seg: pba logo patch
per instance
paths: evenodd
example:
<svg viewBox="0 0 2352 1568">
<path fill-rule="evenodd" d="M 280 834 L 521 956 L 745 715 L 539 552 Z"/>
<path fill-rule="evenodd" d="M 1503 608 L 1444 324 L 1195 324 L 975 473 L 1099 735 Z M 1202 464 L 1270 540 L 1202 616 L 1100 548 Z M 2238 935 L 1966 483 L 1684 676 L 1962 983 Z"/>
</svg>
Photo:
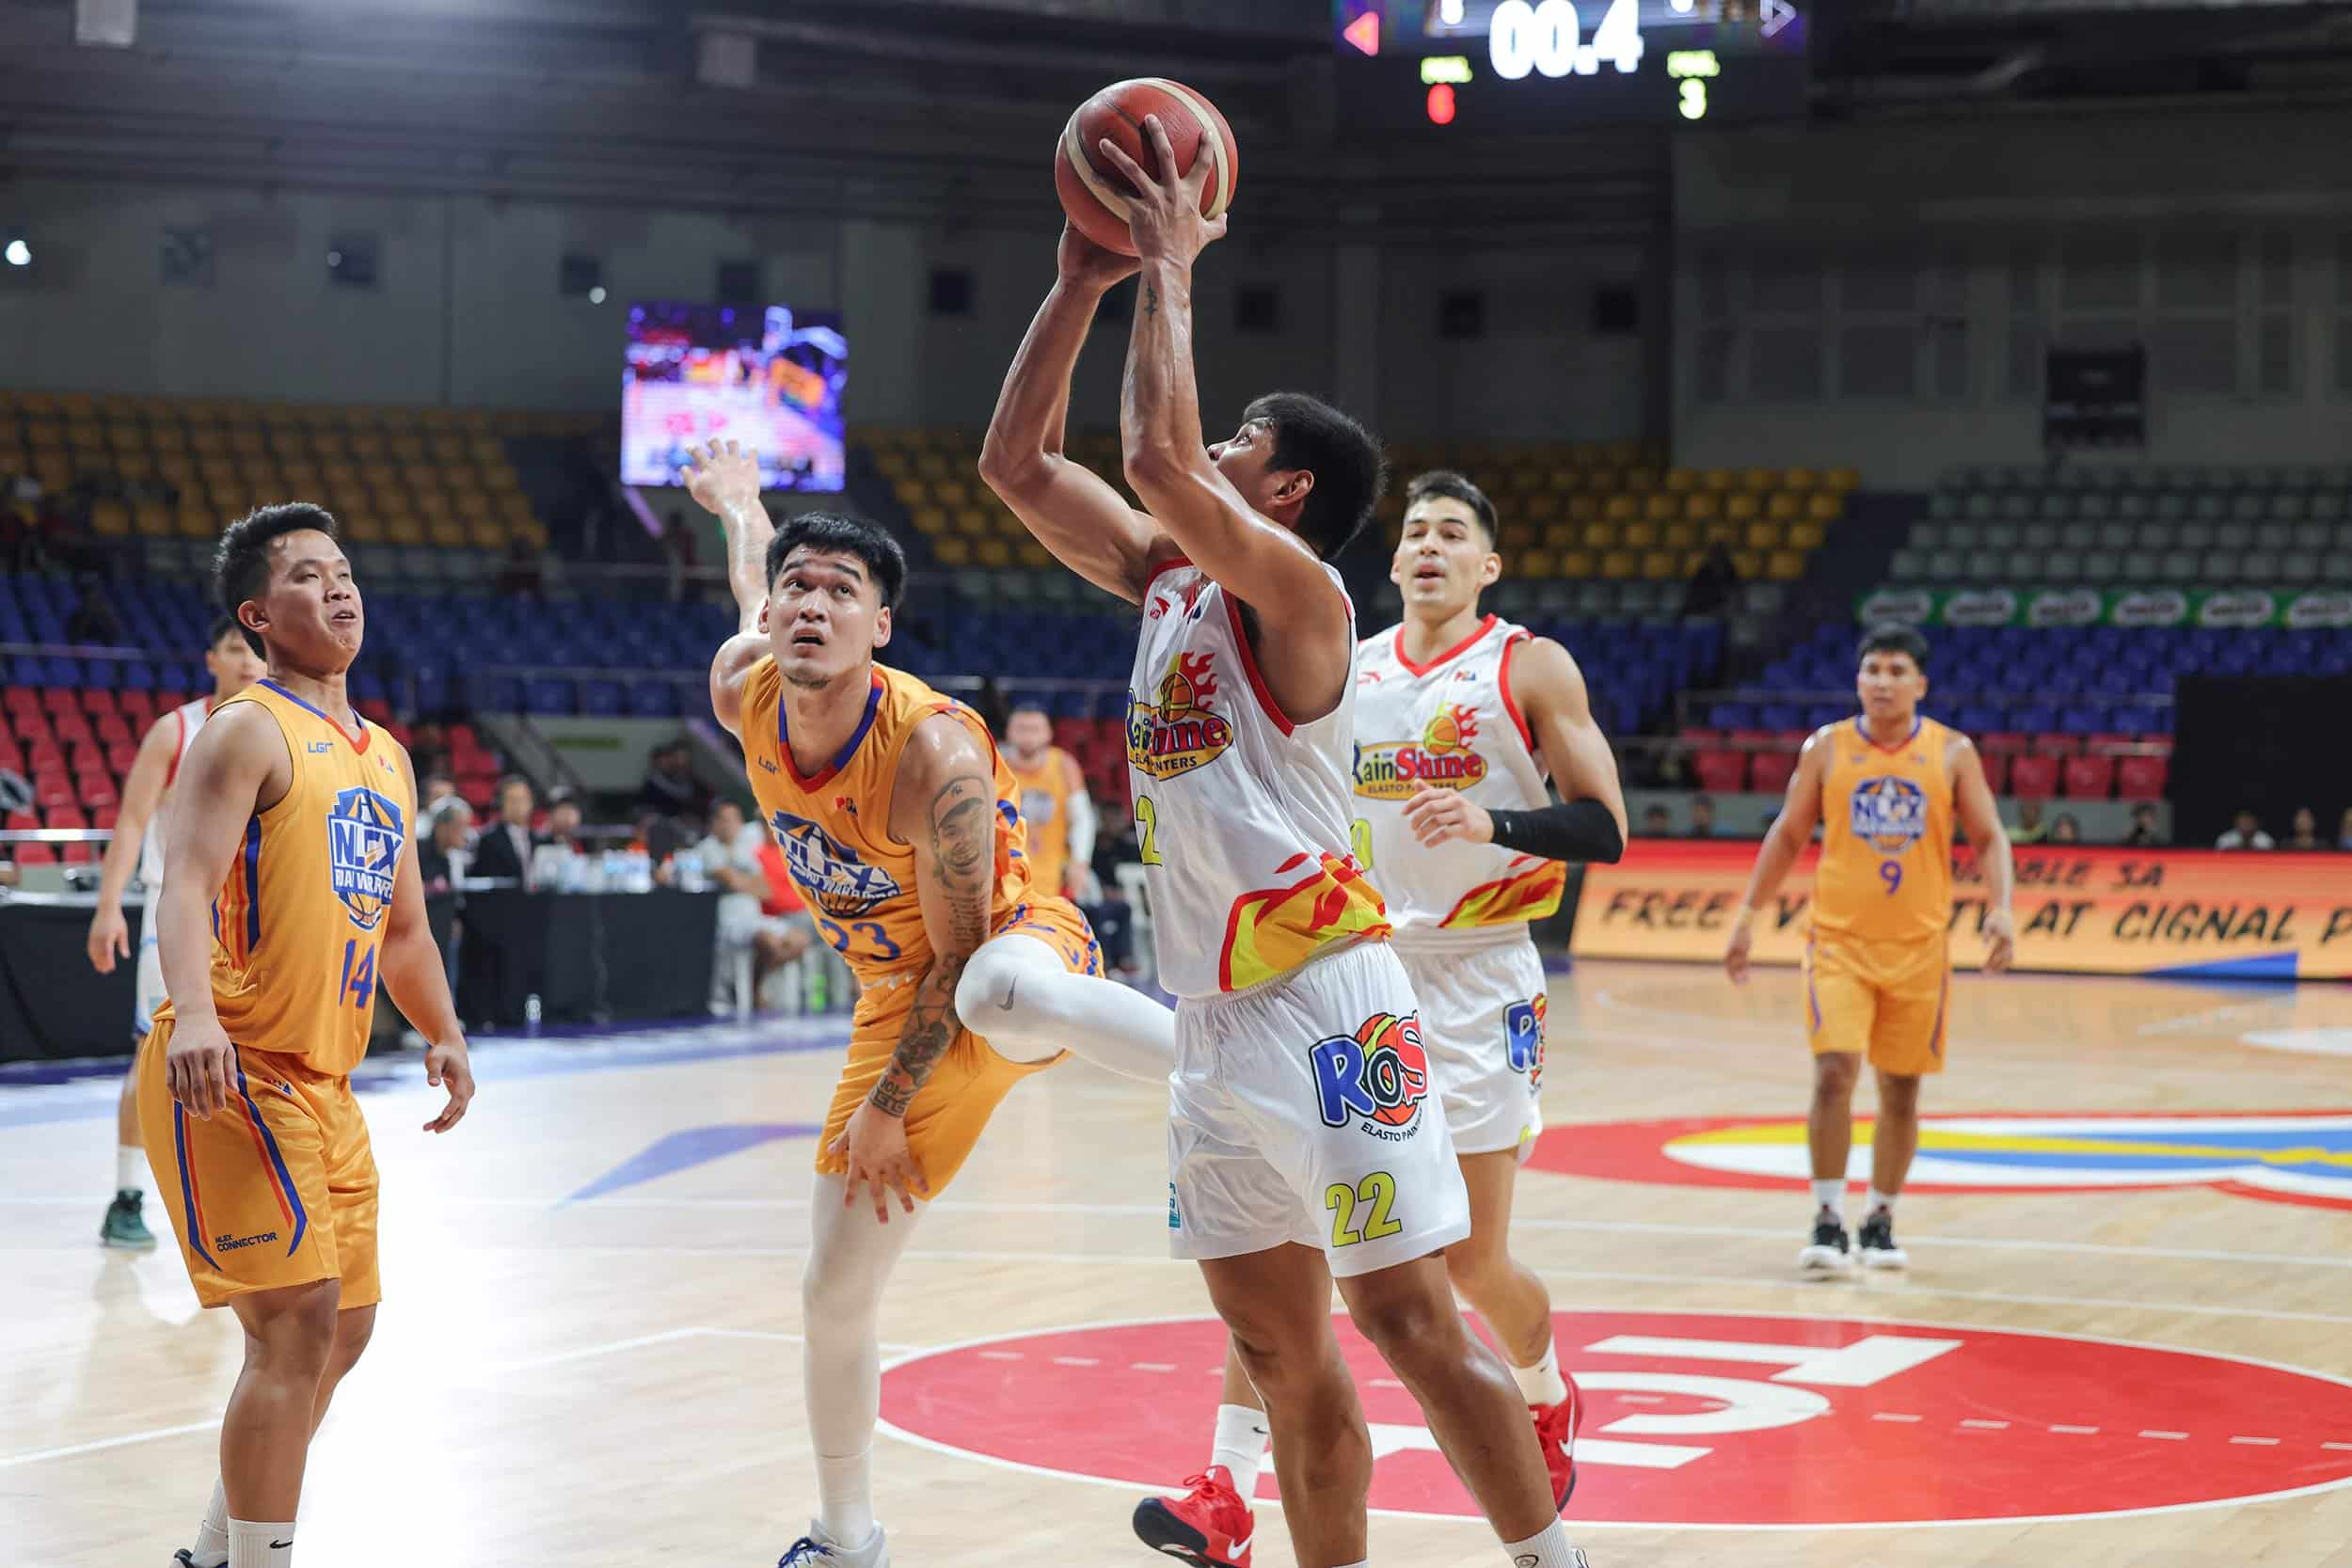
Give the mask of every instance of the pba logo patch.
<svg viewBox="0 0 2352 1568">
<path fill-rule="evenodd" d="M 1212 653 L 1190 654 L 1179 651 L 1149 701 L 1131 694 L 1127 718 L 1127 748 L 1130 766 L 1156 780 L 1166 780 L 1211 764 L 1223 755 L 1233 738 L 1230 722 L 1206 705 L 1217 690 Z"/>
<path fill-rule="evenodd" d="M 840 842 L 816 822 L 777 810 L 771 822 L 793 879 L 807 898 L 829 916 L 852 918 L 866 913 L 903 892 L 898 883 L 885 871 L 864 861 L 856 851 Z"/>
<path fill-rule="evenodd" d="M 1898 777 L 1877 777 L 1857 782 L 1851 798 L 1850 826 L 1853 835 L 1884 855 L 1901 854 L 1925 834 L 1927 800 L 1923 791 L 1914 781 Z"/>
<path fill-rule="evenodd" d="M 1484 780 L 1489 763 L 1470 743 L 1480 734 L 1475 710 L 1469 705 L 1442 704 L 1418 741 L 1355 747 L 1355 793 L 1361 798 L 1385 800 L 1406 800 L 1424 786 L 1466 789 Z"/>
<path fill-rule="evenodd" d="M 1368 1020 L 1351 1036 L 1334 1036 L 1317 1043 L 1310 1052 L 1321 1118 L 1327 1127 L 1343 1127 L 1361 1117 L 1365 1132 L 1391 1138 L 1408 1136 L 1430 1087 L 1428 1065 L 1417 1017 L 1382 1013 Z"/>
<path fill-rule="evenodd" d="M 404 817 L 399 804 L 363 785 L 339 791 L 330 806 L 327 819 L 330 885 L 355 926 L 364 932 L 375 930 L 392 900 L 396 866 L 405 835 Z"/>
<path fill-rule="evenodd" d="M 1949 1115 L 1921 1117 L 1918 1149 L 1906 1190 L 1941 1194 L 2011 1194 L 2205 1187 L 2234 1196 L 2327 1208 L 2352 1209 L 2352 1112 L 2308 1113 Z M 1574 1125 L 1547 1131 L 1528 1163 L 1533 1167 L 1564 1174 L 1672 1185 L 1788 1190 L 1809 1178 L 1805 1122 L 1713 1117 Z M 1850 1179 L 1864 1181 L 1870 1174 L 1872 1121 L 1857 1117 Z"/>
</svg>

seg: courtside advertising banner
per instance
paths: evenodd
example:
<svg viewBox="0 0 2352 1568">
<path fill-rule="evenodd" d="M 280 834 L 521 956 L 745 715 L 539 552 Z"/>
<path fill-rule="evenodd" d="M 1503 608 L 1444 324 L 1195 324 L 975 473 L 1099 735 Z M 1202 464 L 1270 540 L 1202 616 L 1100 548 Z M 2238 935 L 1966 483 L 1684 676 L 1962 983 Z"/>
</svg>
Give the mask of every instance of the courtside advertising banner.
<svg viewBox="0 0 2352 1568">
<path fill-rule="evenodd" d="M 2039 972 L 2297 978 L 2352 977 L 2352 855 L 2033 846 L 2016 847 L 2017 969 Z M 1756 842 L 1645 840 L 1630 844 L 1620 864 L 1585 867 L 1570 948 L 1576 957 L 1719 960 L 1757 852 Z M 1798 963 L 1809 930 L 1812 876 L 1820 849 L 1813 846 L 1756 917 L 1752 953 L 1757 963 Z M 1950 954 L 1956 966 L 1974 968 L 1980 962 L 1984 888 L 1971 849 L 1957 847 Z"/>
</svg>

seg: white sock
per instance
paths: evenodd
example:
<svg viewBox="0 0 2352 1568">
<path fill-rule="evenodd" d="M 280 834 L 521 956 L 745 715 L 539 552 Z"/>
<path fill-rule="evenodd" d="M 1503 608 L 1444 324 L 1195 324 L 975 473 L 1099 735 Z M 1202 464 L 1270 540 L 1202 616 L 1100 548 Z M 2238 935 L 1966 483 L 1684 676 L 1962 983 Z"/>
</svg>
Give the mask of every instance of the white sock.
<svg viewBox="0 0 2352 1568">
<path fill-rule="evenodd" d="M 1524 1541 L 1505 1544 L 1503 1549 L 1506 1560 L 1517 1568 L 1586 1568 L 1586 1560 L 1581 1551 L 1569 1543 L 1563 1521 L 1554 1520 L 1545 1531 Z"/>
<path fill-rule="evenodd" d="M 120 1144 L 118 1148 L 117 1190 L 144 1194 L 149 1185 L 151 1177 L 149 1164 L 142 1148 Z"/>
<path fill-rule="evenodd" d="M 224 1568 L 229 1555 L 228 1515 L 224 1490 L 217 1479 L 208 1510 L 199 1526 L 190 1553 L 194 1568 Z"/>
<path fill-rule="evenodd" d="M 1882 1211 L 1886 1212 L 1890 1216 L 1897 1196 L 1882 1192 L 1873 1186 L 1867 1190 L 1865 1213 L 1867 1218 Z"/>
<path fill-rule="evenodd" d="M 815 1456 L 819 1499 L 819 1519 L 837 1544 L 853 1549 L 865 1544 L 873 1532 L 876 1523 L 871 1510 L 870 1449 L 848 1457 Z"/>
<path fill-rule="evenodd" d="M 1816 1179 L 1811 1181 L 1812 1195 L 1818 1211 L 1825 1210 L 1841 1216 L 1846 1183 L 1843 1179 Z"/>
<path fill-rule="evenodd" d="M 973 956 L 956 988 L 956 1010 L 965 1028 L 986 1039 L 998 1053 L 1015 1061 L 1043 1061 L 1066 1049 L 1104 1069 L 1127 1076 L 1164 1085 L 1175 1064 L 1173 1012 L 1120 982 L 1069 973 L 1057 952 L 1041 941 L 1014 932 L 988 941 Z"/>
<path fill-rule="evenodd" d="M 1339 1568 L 1370 1568 L 1370 1559 L 1365 1559 L 1352 1564 L 1339 1565 Z"/>
<path fill-rule="evenodd" d="M 1221 1403 L 1217 1410 L 1211 1465 L 1224 1466 L 1232 1474 L 1233 1488 L 1246 1502 L 1252 1502 L 1266 1444 L 1270 1435 L 1270 1426 L 1263 1411 L 1245 1405 Z"/>
<path fill-rule="evenodd" d="M 1512 1367 L 1511 1371 L 1527 1403 L 1532 1406 L 1548 1406 L 1559 1403 L 1567 1397 L 1567 1385 L 1559 1370 L 1555 1345 L 1548 1346 L 1542 1358 L 1531 1367 Z"/>
<path fill-rule="evenodd" d="M 230 1550 L 228 1568 L 291 1568 L 295 1525 L 292 1522 L 250 1522 L 231 1518 L 229 1522 Z"/>
</svg>

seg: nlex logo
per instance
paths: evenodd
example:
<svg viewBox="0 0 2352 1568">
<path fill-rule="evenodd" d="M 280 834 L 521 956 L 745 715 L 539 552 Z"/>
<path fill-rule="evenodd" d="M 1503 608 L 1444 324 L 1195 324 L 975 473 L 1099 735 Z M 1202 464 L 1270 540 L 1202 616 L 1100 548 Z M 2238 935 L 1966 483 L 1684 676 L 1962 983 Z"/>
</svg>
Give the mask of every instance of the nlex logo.
<svg viewBox="0 0 2352 1568">
<path fill-rule="evenodd" d="M 1315 1044 L 1310 1053 L 1321 1119 L 1328 1127 L 1343 1127 L 1354 1117 L 1365 1118 L 1369 1132 L 1411 1126 L 1430 1087 L 1428 1063 L 1416 1017 L 1381 1013 L 1371 1018 L 1352 1035 L 1332 1036 Z"/>
</svg>

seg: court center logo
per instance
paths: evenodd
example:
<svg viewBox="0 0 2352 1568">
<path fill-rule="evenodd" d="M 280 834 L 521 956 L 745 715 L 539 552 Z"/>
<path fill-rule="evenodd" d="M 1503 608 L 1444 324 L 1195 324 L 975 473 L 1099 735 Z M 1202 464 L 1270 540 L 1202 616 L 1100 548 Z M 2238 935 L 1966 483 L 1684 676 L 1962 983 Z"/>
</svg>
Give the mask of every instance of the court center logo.
<svg viewBox="0 0 2352 1568">
<path fill-rule="evenodd" d="M 1853 835 L 1884 855 L 1899 855 L 1925 835 L 1928 800 L 1919 785 L 1909 779 L 1889 776 L 1866 779 L 1857 783 L 1851 797 L 1850 826 Z"/>
<path fill-rule="evenodd" d="M 1213 654 L 1177 652 L 1150 700 L 1130 695 L 1127 726 L 1128 759 L 1133 768 L 1156 780 L 1166 780 L 1213 763 L 1224 754 L 1233 738 L 1230 721 L 1208 707 L 1207 700 L 1217 693 Z"/>
<path fill-rule="evenodd" d="M 1480 731 L 1475 710 L 1467 705 L 1441 705 L 1417 741 L 1356 746 L 1355 752 L 1355 793 L 1361 798 L 1384 800 L 1406 800 L 1425 785 L 1465 790 L 1484 780 L 1489 765 L 1471 744 Z"/>
<path fill-rule="evenodd" d="M 2226 1113 L 2188 1116 L 2069 1114 L 1951 1115 L 1922 1117 L 1918 1151 L 1906 1190 L 1945 1195 L 2208 1187 L 2235 1196 L 2352 1210 L 2352 1112 L 2310 1113 Z M 1789 1190 L 1811 1174 L 1804 1120 L 1715 1117 L 1568 1125 L 1543 1133 L 1528 1164 L 1555 1173 L 1671 1185 Z M 1870 1119 L 1857 1117 L 1849 1176 L 1859 1182 L 1870 1177 Z"/>
<path fill-rule="evenodd" d="M 404 813 L 396 802 L 364 785 L 340 790 L 329 808 L 327 824 L 330 886 L 356 927 L 372 932 L 380 925 L 391 902 L 398 859 L 405 838 Z"/>
<path fill-rule="evenodd" d="M 1430 1085 L 1428 1064 L 1417 1017 L 1382 1013 L 1368 1020 L 1351 1036 L 1334 1036 L 1318 1042 L 1310 1052 L 1321 1119 L 1327 1127 L 1343 1127 L 1359 1117 L 1365 1132 L 1389 1139 L 1409 1137 Z"/>
<path fill-rule="evenodd" d="M 862 915 L 902 893 L 899 884 L 883 869 L 866 863 L 855 850 L 835 838 L 817 822 L 779 811 L 772 815 L 771 825 L 794 879 L 807 898 L 827 914 L 840 919 Z"/>
</svg>

